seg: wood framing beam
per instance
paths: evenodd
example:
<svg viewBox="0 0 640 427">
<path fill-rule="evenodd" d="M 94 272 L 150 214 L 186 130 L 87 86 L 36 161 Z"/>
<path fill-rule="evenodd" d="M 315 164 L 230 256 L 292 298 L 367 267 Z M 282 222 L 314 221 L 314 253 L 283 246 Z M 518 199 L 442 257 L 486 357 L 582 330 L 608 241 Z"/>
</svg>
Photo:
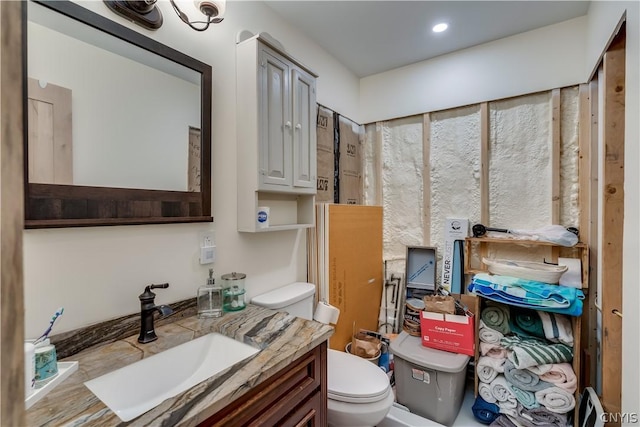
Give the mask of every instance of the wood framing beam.
<svg viewBox="0 0 640 427">
<path fill-rule="evenodd" d="M 490 225 L 490 211 L 489 188 L 489 140 L 490 134 L 489 107 L 487 102 L 482 102 L 480 106 L 481 143 L 480 148 L 480 220 L 481 224 Z"/>
<path fill-rule="evenodd" d="M 0 148 L 0 364 L 0 426 L 26 426 L 24 404 L 24 309 L 23 286 L 23 256 L 22 237 L 24 220 L 23 127 L 23 45 L 23 26 L 22 11 L 26 12 L 26 2 L 2 1 L 0 5 L 0 119 L 1 125 Z"/>
<path fill-rule="evenodd" d="M 423 216 L 422 220 L 423 236 L 423 245 L 431 245 L 431 237 L 430 233 L 431 229 L 431 201 L 430 156 L 431 134 L 431 120 L 430 113 L 425 113 L 423 116 L 423 133 L 422 137 L 423 145 L 422 150 L 423 166 L 422 170 L 423 184 Z"/>
<path fill-rule="evenodd" d="M 561 89 L 553 89 L 551 93 L 552 103 L 552 126 L 551 169 L 552 201 L 551 199 L 551 216 L 552 224 L 559 224 L 560 220 L 560 169 L 561 163 L 560 159 L 561 155 Z"/>
<path fill-rule="evenodd" d="M 622 288 L 624 209 L 624 176 L 625 90 L 625 25 L 621 29 L 605 54 L 603 60 L 603 121 L 602 125 L 604 147 L 602 193 L 602 247 L 600 252 L 602 261 L 602 401 L 605 412 L 616 413 L 621 412 L 622 358 L 622 318 L 617 315 L 622 310 Z"/>
<path fill-rule="evenodd" d="M 579 125 L 578 142 L 579 146 L 578 177 L 579 186 L 578 195 L 578 200 L 580 220 L 578 225 L 580 233 L 580 241 L 586 244 L 589 248 L 590 259 L 586 260 L 589 266 L 589 289 L 596 290 L 597 266 L 596 250 L 598 218 L 598 205 L 597 182 L 598 168 L 597 159 L 598 155 L 597 146 L 598 125 L 597 80 L 579 86 Z M 597 341 L 596 337 L 597 325 L 597 313 L 595 305 L 596 295 L 595 291 L 591 291 L 586 295 L 582 318 L 582 342 L 583 358 L 581 375 L 583 384 L 595 384 L 597 375 L 596 368 Z"/>
</svg>

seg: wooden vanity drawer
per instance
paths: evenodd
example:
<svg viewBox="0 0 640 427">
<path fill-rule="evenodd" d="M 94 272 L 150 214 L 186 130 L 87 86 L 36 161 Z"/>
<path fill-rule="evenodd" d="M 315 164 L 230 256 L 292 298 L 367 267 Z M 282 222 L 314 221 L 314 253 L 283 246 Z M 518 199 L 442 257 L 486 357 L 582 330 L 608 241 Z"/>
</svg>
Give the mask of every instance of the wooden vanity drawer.
<svg viewBox="0 0 640 427">
<path fill-rule="evenodd" d="M 200 426 L 246 426 L 305 425 L 326 425 L 326 367 L 327 347 L 325 342 L 301 357 L 247 394 L 204 421 Z"/>
</svg>

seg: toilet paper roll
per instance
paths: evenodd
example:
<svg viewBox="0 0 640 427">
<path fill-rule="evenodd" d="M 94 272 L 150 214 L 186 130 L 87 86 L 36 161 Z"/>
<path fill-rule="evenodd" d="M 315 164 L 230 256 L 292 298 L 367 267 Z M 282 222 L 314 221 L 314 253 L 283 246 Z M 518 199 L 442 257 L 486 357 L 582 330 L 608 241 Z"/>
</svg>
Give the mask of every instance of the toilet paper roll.
<svg viewBox="0 0 640 427">
<path fill-rule="evenodd" d="M 568 267 L 568 270 L 560 277 L 559 281 L 559 285 L 576 288 L 582 288 L 582 271 L 581 260 L 578 258 L 566 258 L 558 257 L 558 265 L 564 265 Z"/>
<path fill-rule="evenodd" d="M 33 393 L 35 389 L 35 348 L 34 344 L 29 342 L 25 342 L 24 347 L 25 369 L 25 398 L 29 397 Z"/>
<path fill-rule="evenodd" d="M 339 309 L 323 301 L 320 301 L 317 306 L 314 315 L 314 320 L 326 324 L 336 324 L 340 313 Z"/>
</svg>

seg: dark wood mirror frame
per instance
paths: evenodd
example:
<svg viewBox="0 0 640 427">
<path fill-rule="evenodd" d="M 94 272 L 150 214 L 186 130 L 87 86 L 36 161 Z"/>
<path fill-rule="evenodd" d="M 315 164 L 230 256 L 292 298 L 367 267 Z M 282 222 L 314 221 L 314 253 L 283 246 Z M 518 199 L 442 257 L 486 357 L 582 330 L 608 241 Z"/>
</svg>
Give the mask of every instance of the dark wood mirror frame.
<svg viewBox="0 0 640 427">
<path fill-rule="evenodd" d="M 37 3 L 87 25 L 191 69 L 201 74 L 201 179 L 200 192 L 151 190 L 120 188 L 29 183 L 28 154 L 27 46 L 27 2 L 22 3 L 23 39 L 23 56 L 24 174 L 25 228 L 47 228 L 196 222 L 211 222 L 211 143 L 212 73 L 211 66 L 195 59 L 67 0 L 56 0 L 52 1 L 32 0 Z"/>
</svg>

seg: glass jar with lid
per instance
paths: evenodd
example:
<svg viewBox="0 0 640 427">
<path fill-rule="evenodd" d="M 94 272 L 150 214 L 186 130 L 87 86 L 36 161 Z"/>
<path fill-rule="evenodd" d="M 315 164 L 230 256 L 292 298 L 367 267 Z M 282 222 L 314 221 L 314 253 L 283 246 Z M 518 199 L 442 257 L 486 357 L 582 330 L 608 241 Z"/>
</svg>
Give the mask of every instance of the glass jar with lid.
<svg viewBox="0 0 640 427">
<path fill-rule="evenodd" d="M 234 272 L 233 273 L 222 275 L 221 279 L 223 291 L 223 310 L 227 312 L 243 310 L 245 307 L 245 282 L 246 274 Z"/>
</svg>

